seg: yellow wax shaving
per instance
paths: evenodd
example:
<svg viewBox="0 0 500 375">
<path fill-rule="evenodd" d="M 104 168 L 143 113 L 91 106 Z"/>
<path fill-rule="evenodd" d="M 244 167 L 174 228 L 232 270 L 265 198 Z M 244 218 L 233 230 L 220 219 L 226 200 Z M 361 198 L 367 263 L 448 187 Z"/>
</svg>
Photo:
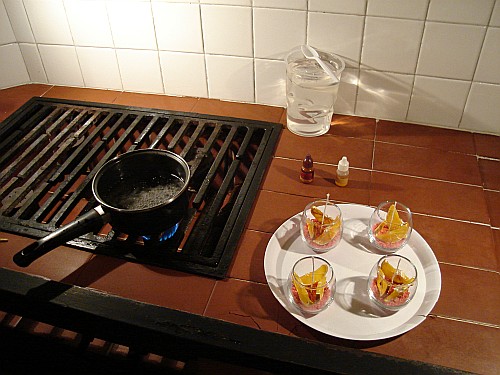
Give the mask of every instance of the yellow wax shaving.
<svg viewBox="0 0 500 375">
<path fill-rule="evenodd" d="M 389 226 L 389 230 L 397 229 L 399 227 L 403 224 L 403 222 L 400 218 L 397 210 L 396 209 L 395 204 L 392 204 L 389 209 L 387 215 L 386 222 Z"/>
<path fill-rule="evenodd" d="M 331 241 L 336 235 L 340 229 L 341 221 L 339 215 L 334 219 L 327 216 L 328 220 L 325 219 L 325 224 L 322 226 L 316 223 L 309 219 L 306 219 L 306 223 L 309 235 L 313 242 L 319 245 L 324 245 Z"/>
<path fill-rule="evenodd" d="M 320 222 L 322 222 L 323 225 L 329 225 L 333 223 L 334 221 L 334 219 L 333 219 L 327 215 L 323 215 L 323 212 L 315 206 L 314 206 L 311 208 L 311 212 L 314 217 Z"/>
<path fill-rule="evenodd" d="M 398 284 L 410 284 L 416 279 L 407 277 L 400 269 L 397 273 L 396 270 L 390 263 L 385 260 L 384 260 L 381 265 L 380 269 L 386 277 L 387 279 L 392 280 L 393 280 L 393 283 Z"/>
<path fill-rule="evenodd" d="M 382 296 L 386 293 L 388 286 L 388 284 L 382 271 L 379 269 L 378 271 L 376 284 L 379 292 L 379 295 Z"/>
<path fill-rule="evenodd" d="M 299 298 L 304 305 L 309 305 L 317 301 L 311 301 L 308 293 L 308 289 L 314 291 L 315 293 L 320 295 L 320 300 L 323 296 L 325 287 L 326 287 L 326 274 L 328 271 L 327 265 L 323 265 L 317 269 L 313 272 L 308 273 L 302 276 L 298 276 L 295 272 L 294 275 L 293 282 L 299 296 Z M 318 284 L 315 288 L 312 288 L 313 282 Z"/>
<path fill-rule="evenodd" d="M 380 240 L 387 243 L 396 242 L 406 238 L 409 227 L 408 223 L 403 222 L 399 216 L 399 215 L 394 204 L 392 204 L 389 209 L 385 220 L 378 224 L 374 231 L 375 233 L 375 237 Z M 387 227 L 387 231 L 382 232 L 383 227 Z"/>
<path fill-rule="evenodd" d="M 311 302 L 308 295 L 306 288 L 297 281 L 301 278 L 295 273 L 294 274 L 293 283 L 297 291 L 300 301 L 305 305 L 309 305 Z"/>
</svg>

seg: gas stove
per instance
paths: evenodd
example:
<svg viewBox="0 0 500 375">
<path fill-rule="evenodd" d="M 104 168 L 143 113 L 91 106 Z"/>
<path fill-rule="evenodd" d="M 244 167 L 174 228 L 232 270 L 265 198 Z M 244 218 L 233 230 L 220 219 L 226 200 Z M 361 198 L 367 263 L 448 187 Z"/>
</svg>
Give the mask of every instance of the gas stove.
<svg viewBox="0 0 500 375">
<path fill-rule="evenodd" d="M 98 205 L 91 192 L 91 181 L 97 171 L 107 161 L 128 151 L 147 148 L 168 150 L 176 153 L 186 160 L 191 170 L 188 214 L 173 228 L 165 228 L 165 232 L 152 237 L 131 235 L 117 231 L 108 224 L 96 233 L 89 233 L 67 243 L 83 250 L 137 262 L 219 278 L 225 277 L 266 169 L 271 159 L 282 128 L 280 124 L 188 113 L 36 97 L 29 101 L 1 124 L 0 131 L 0 201 L 0 230 L 36 238 L 47 235 Z"/>
</svg>

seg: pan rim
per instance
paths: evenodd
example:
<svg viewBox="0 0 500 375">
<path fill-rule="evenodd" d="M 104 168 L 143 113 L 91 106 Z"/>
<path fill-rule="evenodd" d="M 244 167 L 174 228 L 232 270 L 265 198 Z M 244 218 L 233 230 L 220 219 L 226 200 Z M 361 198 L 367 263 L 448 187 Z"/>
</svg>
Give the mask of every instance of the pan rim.
<svg viewBox="0 0 500 375">
<path fill-rule="evenodd" d="M 188 189 L 191 173 L 190 168 L 186 161 L 179 155 L 169 150 L 153 149 L 148 148 L 128 151 L 113 158 L 104 163 L 94 176 L 92 182 L 92 192 L 94 197 L 100 205 L 111 211 L 122 213 L 145 213 L 157 210 L 171 204 L 184 194 L 184 192 Z M 185 172 L 185 176 L 182 187 L 176 194 L 160 204 L 150 207 L 138 209 L 120 208 L 112 205 L 108 203 L 98 194 L 97 187 L 100 179 L 105 173 L 109 169 L 125 159 L 133 157 L 136 155 L 143 153 L 165 155 L 176 160 L 183 168 Z M 182 181 L 182 176 L 178 176 Z"/>
</svg>

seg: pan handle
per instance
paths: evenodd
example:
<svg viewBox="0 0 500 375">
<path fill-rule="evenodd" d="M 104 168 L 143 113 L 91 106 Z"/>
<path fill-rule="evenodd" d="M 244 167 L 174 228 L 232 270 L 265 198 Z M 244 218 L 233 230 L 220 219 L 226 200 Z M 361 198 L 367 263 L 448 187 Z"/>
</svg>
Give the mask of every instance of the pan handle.
<svg viewBox="0 0 500 375">
<path fill-rule="evenodd" d="M 105 212 L 100 205 L 87 212 L 75 220 L 44 237 L 29 245 L 12 257 L 15 264 L 21 267 L 27 267 L 35 260 L 49 252 L 53 249 L 63 244 L 84 234 L 100 229 L 103 225 L 109 221 L 110 214 Z"/>
</svg>

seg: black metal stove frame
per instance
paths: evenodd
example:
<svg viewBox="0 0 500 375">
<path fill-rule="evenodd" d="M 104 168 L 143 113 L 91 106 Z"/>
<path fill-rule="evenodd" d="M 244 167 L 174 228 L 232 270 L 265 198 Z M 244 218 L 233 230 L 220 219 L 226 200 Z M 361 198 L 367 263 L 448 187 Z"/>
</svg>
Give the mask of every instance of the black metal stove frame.
<svg viewBox="0 0 500 375">
<path fill-rule="evenodd" d="M 37 238 L 43 237 L 97 205 L 91 191 L 91 181 L 96 172 L 105 162 L 122 153 L 141 148 L 159 148 L 175 152 L 184 158 L 190 166 L 192 178 L 189 184 L 190 206 L 188 216 L 183 219 L 175 236 L 164 242 L 153 242 L 115 232 L 111 227 L 105 227 L 98 233 L 90 233 L 68 243 L 81 249 L 133 261 L 220 278 L 225 276 L 278 139 L 282 128 L 280 124 L 215 116 L 47 98 L 33 98 L 0 125 L 0 229 L 11 232 Z"/>
<path fill-rule="evenodd" d="M 4 311 L 82 334 L 89 342 L 95 338 L 126 346 L 139 353 L 152 353 L 187 362 L 194 358 L 208 358 L 253 369 L 263 370 L 275 374 L 305 373 L 328 374 L 462 374 L 466 372 L 440 366 L 367 352 L 360 349 L 374 344 L 345 340 L 345 346 L 329 344 L 260 330 L 202 316 L 143 303 L 107 294 L 90 289 L 73 286 L 10 270 L 0 268 L 0 311 Z"/>
</svg>

